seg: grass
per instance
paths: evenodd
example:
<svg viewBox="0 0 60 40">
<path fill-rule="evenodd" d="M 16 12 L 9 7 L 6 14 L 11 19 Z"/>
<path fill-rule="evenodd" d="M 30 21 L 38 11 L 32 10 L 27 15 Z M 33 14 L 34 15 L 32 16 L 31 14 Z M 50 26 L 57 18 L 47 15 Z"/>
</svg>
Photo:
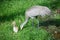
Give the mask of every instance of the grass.
<svg viewBox="0 0 60 40">
<path fill-rule="evenodd" d="M 51 39 L 51 35 L 49 35 L 49 33 L 44 29 L 38 29 L 34 27 L 30 26 L 27 27 L 22 30 L 18 30 L 20 31 L 18 33 L 14 33 L 12 29 L 12 26 L 10 22 L 7 22 L 0 25 L 0 39 L 3 40 L 50 40 Z"/>
<path fill-rule="evenodd" d="M 26 24 L 23 30 L 20 30 L 20 27 L 19 27 L 22 22 L 24 22 L 24 16 L 16 16 L 18 17 L 14 18 L 14 20 L 7 21 L 3 22 L 1 22 L 0 27 L 0 39 L 3 40 L 52 40 L 52 37 L 51 36 L 45 29 L 41 28 L 38 29 L 36 26 L 34 28 L 31 24 L 31 18 L 29 21 L 27 24 L 27 26 Z M 13 28 L 11 24 L 13 22 L 11 21 L 16 21 L 17 25 L 19 28 L 19 29 L 18 33 L 14 33 L 12 29 Z M 19 20 L 21 21 L 19 24 Z M 55 24 L 54 21 L 53 24 Z M 23 17 L 23 18 L 22 19 L 22 17 Z M 20 18 L 21 19 L 19 19 L 19 18 Z M 58 22 L 59 22 L 59 21 L 58 20 Z M 47 22 L 47 24 L 48 24 L 48 23 Z M 45 25 L 46 25 L 46 24 L 45 23 Z M 44 25 L 44 27 L 45 27 L 45 26 Z"/>
<path fill-rule="evenodd" d="M 49 1 L 48 0 L 37 0 L 35 1 L 35 0 L 31 0 L 31 1 L 30 0 L 25 0 L 24 2 L 23 0 L 17 0 L 17 1 L 16 0 L 10 1 L 8 0 L 8 1 L 5 0 L 5 1 L 0 2 L 0 16 L 3 16 L 3 15 L 10 15 L 10 14 L 20 13 L 22 15 L 24 14 L 24 12 L 26 9 L 34 5 L 43 5 L 43 6 L 47 6 L 47 7 L 52 8 L 54 9 L 55 7 L 59 7 L 60 5 L 58 3 L 60 3 L 58 0 L 57 0 L 57 3 L 56 0 L 54 1 L 53 0 L 49 0 Z M 58 5 L 57 4 L 58 4 Z M 53 5 L 54 5 L 54 6 Z M 53 8 L 54 7 L 54 8 Z"/>
<path fill-rule="evenodd" d="M 46 30 L 40 27 L 39 30 L 36 25 L 37 25 L 37 21 L 34 20 L 34 23 L 35 23 L 34 27 L 31 24 L 32 23 L 32 20 L 30 19 L 26 26 L 26 24 L 23 30 L 20 30 L 20 27 L 19 26 L 20 26 L 21 23 L 24 22 L 25 17 L 24 17 L 24 14 L 26 9 L 34 5 L 43 5 L 43 6 L 48 6 L 50 8 L 54 7 L 52 5 L 55 5 L 56 7 L 59 7 L 59 6 L 56 6 L 55 4 L 53 4 L 54 1 L 53 0 L 49 0 L 50 1 L 46 0 L 44 1 L 44 0 L 37 0 L 35 1 L 35 0 L 31 0 L 31 1 L 30 0 L 26 0 L 24 1 L 24 0 L 19 0 L 17 1 L 17 0 L 12 0 L 10 1 L 9 0 L 7 1 L 5 0 L 5 1 L 2 1 L 2 0 L 0 1 L 0 40 L 53 40 L 51 36 Z M 50 25 L 51 22 L 53 23 L 54 26 L 56 23 L 59 25 L 60 23 L 59 23 L 60 21 L 59 20 L 60 19 L 60 15 L 57 14 L 55 17 L 53 17 L 54 20 L 49 22 L 49 24 L 45 22 L 41 24 L 45 27 L 46 24 Z M 19 30 L 18 33 L 14 33 L 12 29 L 13 28 L 11 23 L 12 23 L 12 21 L 16 21 L 17 25 L 19 27 Z M 20 23 L 19 23 L 19 20 L 20 20 Z M 52 5 L 51 4 L 52 4 Z M 58 4 L 59 5 L 59 4 Z M 56 20 L 55 19 L 56 19 Z M 44 24 L 45 24 L 45 25 Z"/>
</svg>

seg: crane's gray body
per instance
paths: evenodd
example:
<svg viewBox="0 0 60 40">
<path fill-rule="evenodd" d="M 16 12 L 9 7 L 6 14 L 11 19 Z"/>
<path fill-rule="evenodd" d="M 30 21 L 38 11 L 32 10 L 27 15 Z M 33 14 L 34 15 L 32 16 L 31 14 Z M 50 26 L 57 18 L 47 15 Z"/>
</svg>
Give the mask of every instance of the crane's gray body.
<svg viewBox="0 0 60 40">
<path fill-rule="evenodd" d="M 39 16 L 39 15 L 43 17 L 46 15 L 50 15 L 51 14 L 51 10 L 47 7 L 43 6 L 34 6 L 32 7 L 27 10 L 26 9 L 25 15 L 29 17 Z"/>
<path fill-rule="evenodd" d="M 50 16 L 51 15 L 51 11 L 48 7 L 42 6 L 34 6 L 26 10 L 25 15 L 26 18 L 25 19 L 24 23 L 21 24 L 20 27 L 22 29 L 24 25 L 28 22 L 28 19 L 32 17 L 39 16 L 39 14 L 42 18 L 43 17 L 47 15 Z"/>
</svg>

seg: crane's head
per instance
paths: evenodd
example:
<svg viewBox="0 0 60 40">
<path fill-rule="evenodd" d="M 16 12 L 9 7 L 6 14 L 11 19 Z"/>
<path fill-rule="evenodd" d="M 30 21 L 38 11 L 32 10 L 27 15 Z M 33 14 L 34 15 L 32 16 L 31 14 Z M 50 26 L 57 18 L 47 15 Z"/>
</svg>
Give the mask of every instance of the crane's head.
<svg viewBox="0 0 60 40">
<path fill-rule="evenodd" d="M 20 27 L 21 31 L 23 29 L 23 25 L 21 23 Z"/>
</svg>

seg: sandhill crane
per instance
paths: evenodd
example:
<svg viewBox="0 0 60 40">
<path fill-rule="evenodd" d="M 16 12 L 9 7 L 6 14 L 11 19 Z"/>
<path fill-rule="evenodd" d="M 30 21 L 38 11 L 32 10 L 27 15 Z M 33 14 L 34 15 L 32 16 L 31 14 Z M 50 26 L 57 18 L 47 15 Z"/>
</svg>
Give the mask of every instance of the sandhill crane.
<svg viewBox="0 0 60 40">
<path fill-rule="evenodd" d="M 44 6 L 32 6 L 32 7 L 26 10 L 25 15 L 25 20 L 20 26 L 21 31 L 22 29 L 26 23 L 27 23 L 29 18 L 33 18 L 32 19 L 36 16 L 38 16 L 45 17 L 46 15 L 50 16 L 51 15 L 51 11 L 48 7 Z"/>
<path fill-rule="evenodd" d="M 18 31 L 18 27 L 16 26 L 16 22 L 14 21 L 12 22 L 13 28 L 13 30 L 16 34 Z"/>
</svg>

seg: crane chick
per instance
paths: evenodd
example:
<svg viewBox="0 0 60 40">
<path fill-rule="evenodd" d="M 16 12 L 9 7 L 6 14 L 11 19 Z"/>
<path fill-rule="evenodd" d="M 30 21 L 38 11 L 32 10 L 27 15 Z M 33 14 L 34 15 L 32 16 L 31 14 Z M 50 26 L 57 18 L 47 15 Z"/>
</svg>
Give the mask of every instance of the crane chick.
<svg viewBox="0 0 60 40">
<path fill-rule="evenodd" d="M 27 23 L 29 18 L 33 18 L 32 19 L 36 16 L 38 16 L 45 17 L 46 15 L 50 16 L 51 15 L 51 11 L 48 7 L 44 6 L 32 6 L 32 7 L 26 10 L 25 13 L 25 20 L 20 26 L 21 31 L 22 29 L 26 23 Z"/>
<path fill-rule="evenodd" d="M 13 28 L 13 30 L 16 34 L 18 31 L 18 27 L 16 26 L 16 22 L 14 21 L 12 22 Z"/>
</svg>

